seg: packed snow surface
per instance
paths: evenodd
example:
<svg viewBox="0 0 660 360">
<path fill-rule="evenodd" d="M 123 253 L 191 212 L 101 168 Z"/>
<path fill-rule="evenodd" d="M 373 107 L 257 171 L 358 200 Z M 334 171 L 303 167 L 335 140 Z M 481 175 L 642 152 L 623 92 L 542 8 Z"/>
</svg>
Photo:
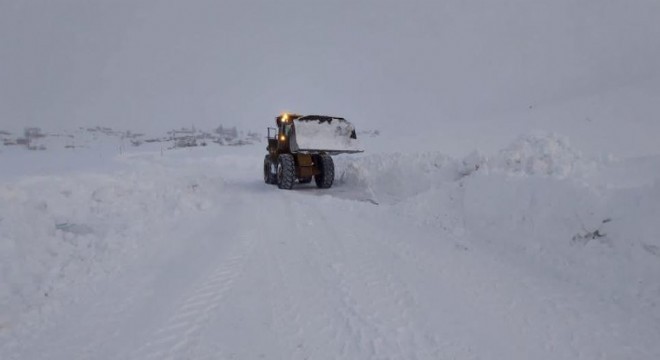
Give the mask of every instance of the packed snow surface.
<svg viewBox="0 0 660 360">
<path fill-rule="evenodd" d="M 115 154 L 80 164 L 77 171 L 51 164 L 51 158 L 79 159 L 74 152 L 39 152 L 26 159 L 16 150 L 0 153 L 0 166 L 5 170 L 20 160 L 49 163 L 41 176 L 30 171 L 0 178 L 0 359 L 656 359 L 660 357 L 660 185 L 660 157 L 595 159 L 585 156 L 562 135 L 535 133 L 520 137 L 499 152 L 455 158 L 438 153 L 374 153 L 336 157 L 336 183 L 329 191 L 302 184 L 289 192 L 264 184 L 260 176 L 263 146 L 215 147 Z"/>
<path fill-rule="evenodd" d="M 355 132 L 353 125 L 347 121 L 336 119 L 322 122 L 306 120 L 294 120 L 295 134 L 295 142 L 298 149 L 305 150 L 322 150 L 345 151 L 353 152 L 360 151 L 358 140 L 351 138 L 351 134 Z"/>
</svg>

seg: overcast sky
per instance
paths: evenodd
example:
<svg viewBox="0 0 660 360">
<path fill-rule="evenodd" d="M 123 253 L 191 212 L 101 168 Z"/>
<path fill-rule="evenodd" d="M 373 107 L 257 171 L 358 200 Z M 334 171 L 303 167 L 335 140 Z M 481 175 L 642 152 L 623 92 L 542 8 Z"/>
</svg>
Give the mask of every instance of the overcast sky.
<svg viewBox="0 0 660 360">
<path fill-rule="evenodd" d="M 140 130 L 158 130 L 182 126 L 213 127 L 222 124 L 260 130 L 281 110 L 342 115 L 355 120 L 364 128 L 393 128 L 405 123 L 437 123 L 485 118 L 489 112 L 520 108 L 532 103 L 556 101 L 648 78 L 660 71 L 660 0 L 530 0 L 362 1 L 248 1 L 196 0 L 0 0 L 0 128 L 19 129 L 29 124 L 54 129 L 101 125 Z"/>
</svg>

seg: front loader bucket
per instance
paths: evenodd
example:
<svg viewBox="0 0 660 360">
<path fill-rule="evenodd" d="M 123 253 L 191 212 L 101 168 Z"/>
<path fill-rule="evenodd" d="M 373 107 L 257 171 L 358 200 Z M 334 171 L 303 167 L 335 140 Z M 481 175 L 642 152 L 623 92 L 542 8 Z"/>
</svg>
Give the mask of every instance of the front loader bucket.
<svg viewBox="0 0 660 360">
<path fill-rule="evenodd" d="M 298 118 L 293 121 L 294 132 L 291 141 L 291 150 L 294 152 L 325 152 L 331 154 L 362 152 L 356 134 L 354 126 L 349 122 L 343 118 L 325 116 L 310 115 Z"/>
</svg>

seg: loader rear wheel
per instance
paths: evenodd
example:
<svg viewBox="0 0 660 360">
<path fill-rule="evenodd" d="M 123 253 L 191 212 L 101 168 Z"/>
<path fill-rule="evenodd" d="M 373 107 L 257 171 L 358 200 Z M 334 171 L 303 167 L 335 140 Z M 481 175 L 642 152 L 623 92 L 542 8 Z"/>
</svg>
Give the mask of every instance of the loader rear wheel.
<svg viewBox="0 0 660 360">
<path fill-rule="evenodd" d="M 331 187 L 333 183 L 334 179 L 334 164 L 332 156 L 323 154 L 325 155 L 319 155 L 317 159 L 317 166 L 320 171 L 320 173 L 314 176 L 314 179 L 318 188 L 326 189 Z"/>
<path fill-rule="evenodd" d="M 280 154 L 277 169 L 277 184 L 280 189 L 292 189 L 293 185 L 295 181 L 295 164 L 293 156 L 290 154 Z"/>
<path fill-rule="evenodd" d="M 272 160 L 270 155 L 266 155 L 264 159 L 264 180 L 266 184 L 276 184 L 277 182 L 276 174 L 273 174 L 271 168 L 273 164 Z"/>
</svg>

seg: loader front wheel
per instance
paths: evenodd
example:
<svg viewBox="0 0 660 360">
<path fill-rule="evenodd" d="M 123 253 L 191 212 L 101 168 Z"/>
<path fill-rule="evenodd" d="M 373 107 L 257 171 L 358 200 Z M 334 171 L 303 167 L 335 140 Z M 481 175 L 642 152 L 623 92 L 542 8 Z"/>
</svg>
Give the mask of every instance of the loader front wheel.
<svg viewBox="0 0 660 360">
<path fill-rule="evenodd" d="M 295 164 L 293 156 L 290 154 L 280 154 L 277 169 L 277 184 L 280 189 L 292 189 L 293 185 L 295 181 Z"/>
<path fill-rule="evenodd" d="M 333 183 L 334 179 L 334 163 L 332 158 L 330 155 L 322 154 L 324 155 L 319 155 L 316 161 L 317 162 L 317 166 L 320 171 L 321 172 L 313 177 L 318 188 L 326 189 L 331 187 Z"/>
<path fill-rule="evenodd" d="M 277 182 L 276 174 L 273 174 L 272 170 L 271 170 L 273 163 L 270 155 L 266 155 L 264 159 L 264 180 L 266 184 L 276 184 Z"/>
</svg>

